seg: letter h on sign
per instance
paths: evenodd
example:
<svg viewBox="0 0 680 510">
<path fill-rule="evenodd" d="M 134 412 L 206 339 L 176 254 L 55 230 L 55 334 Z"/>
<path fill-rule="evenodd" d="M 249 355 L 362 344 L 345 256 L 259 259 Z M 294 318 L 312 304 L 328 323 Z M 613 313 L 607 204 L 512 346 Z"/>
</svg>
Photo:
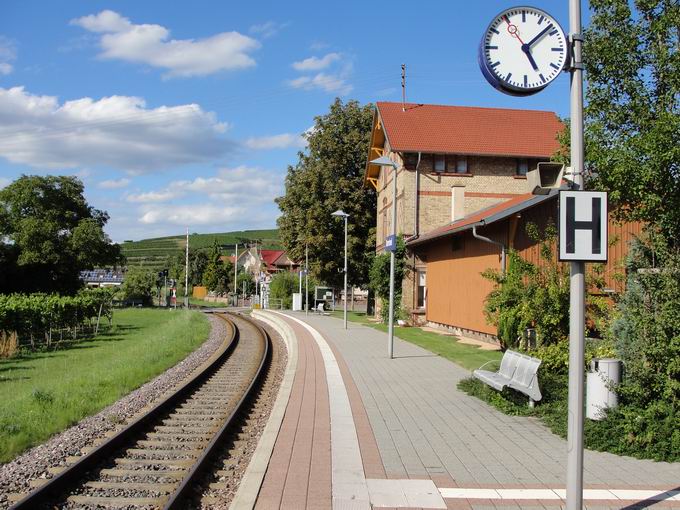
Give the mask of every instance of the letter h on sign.
<svg viewBox="0 0 680 510">
<path fill-rule="evenodd" d="M 573 191 L 561 190 L 559 196 L 559 260 L 564 261 L 607 262 L 608 237 L 607 233 L 608 225 L 607 194 L 603 192 Z"/>
</svg>

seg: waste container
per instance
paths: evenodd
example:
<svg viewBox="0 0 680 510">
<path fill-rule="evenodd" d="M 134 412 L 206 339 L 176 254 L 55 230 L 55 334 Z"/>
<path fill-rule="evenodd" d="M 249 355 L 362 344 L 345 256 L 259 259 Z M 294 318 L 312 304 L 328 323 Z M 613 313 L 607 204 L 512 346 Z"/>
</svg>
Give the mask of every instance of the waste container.
<svg viewBox="0 0 680 510">
<path fill-rule="evenodd" d="M 302 304 L 302 299 L 303 295 L 300 293 L 293 293 L 292 307 L 293 311 L 300 311 L 303 309 Z"/>
<path fill-rule="evenodd" d="M 586 417 L 593 420 L 600 420 L 604 418 L 606 409 L 618 406 L 618 396 L 612 388 L 621 382 L 621 360 L 612 358 L 596 358 L 591 361 L 589 370 L 586 377 Z"/>
</svg>

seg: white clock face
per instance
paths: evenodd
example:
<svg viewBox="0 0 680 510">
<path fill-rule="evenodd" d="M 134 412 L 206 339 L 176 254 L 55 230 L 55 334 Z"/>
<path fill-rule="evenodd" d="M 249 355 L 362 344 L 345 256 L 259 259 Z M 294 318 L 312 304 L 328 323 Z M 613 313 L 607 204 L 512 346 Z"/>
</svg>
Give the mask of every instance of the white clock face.
<svg viewBox="0 0 680 510">
<path fill-rule="evenodd" d="M 521 92 L 539 91 L 558 76 L 565 66 L 568 48 L 564 33 L 557 21 L 542 10 L 530 7 L 515 7 L 504 11 L 495 18 L 489 26 L 482 42 L 483 59 L 487 69 L 500 83 L 502 87 Z"/>
</svg>

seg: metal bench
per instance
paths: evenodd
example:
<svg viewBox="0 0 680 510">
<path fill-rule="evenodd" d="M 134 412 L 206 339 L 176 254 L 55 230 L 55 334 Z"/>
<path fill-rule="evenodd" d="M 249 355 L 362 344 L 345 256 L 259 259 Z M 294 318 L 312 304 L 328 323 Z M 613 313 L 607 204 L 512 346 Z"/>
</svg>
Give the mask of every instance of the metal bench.
<svg viewBox="0 0 680 510">
<path fill-rule="evenodd" d="M 317 306 L 312 309 L 318 314 L 323 315 L 330 315 L 324 311 L 324 302 L 320 302 Z"/>
<path fill-rule="evenodd" d="M 481 369 L 486 365 L 492 362 L 487 362 L 478 369 L 473 371 L 473 376 L 496 390 L 501 391 L 507 386 L 528 396 L 530 406 L 542 399 L 537 376 L 538 369 L 541 363 L 539 359 L 510 350 L 506 350 L 501 361 L 500 367 L 498 372 L 493 372 Z"/>
</svg>

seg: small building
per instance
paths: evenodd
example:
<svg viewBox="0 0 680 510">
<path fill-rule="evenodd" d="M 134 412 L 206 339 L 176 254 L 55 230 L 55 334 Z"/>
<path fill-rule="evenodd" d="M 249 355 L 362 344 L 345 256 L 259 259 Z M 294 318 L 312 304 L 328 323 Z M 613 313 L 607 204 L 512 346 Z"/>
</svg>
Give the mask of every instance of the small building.
<svg viewBox="0 0 680 510">
<path fill-rule="evenodd" d="M 481 273 L 488 269 L 502 270 L 503 251 L 514 250 L 524 259 L 538 265 L 545 262 L 541 260 L 539 244 L 527 235 L 527 226 L 530 222 L 543 231 L 549 223 L 557 225 L 558 213 L 558 192 L 547 195 L 522 194 L 457 220 L 409 241 L 407 245 L 425 265 L 428 277 L 427 285 L 420 288 L 418 295 L 423 297 L 426 322 L 432 326 L 445 328 L 459 334 L 493 341 L 497 332 L 495 327 L 487 323 L 483 311 L 486 298 L 493 288 L 494 283 L 482 277 Z M 610 245 L 608 249 L 608 260 L 603 275 L 607 291 L 612 293 L 623 290 L 621 280 L 615 276 L 623 271 L 623 263 L 631 240 L 641 232 L 640 223 L 619 224 L 610 219 L 608 230 Z"/>
<path fill-rule="evenodd" d="M 560 147 L 557 137 L 564 126 L 553 112 L 524 110 L 378 102 L 374 114 L 371 141 L 365 173 L 364 185 L 377 189 L 376 252 L 382 252 L 387 234 L 392 234 L 391 213 L 394 199 L 392 179 L 396 177 L 397 187 L 396 205 L 397 211 L 396 232 L 407 240 L 407 264 L 409 269 L 402 285 L 402 304 L 417 321 L 423 321 L 426 313 L 424 288 L 431 277 L 427 274 L 428 261 L 412 249 L 414 242 L 429 233 L 475 213 L 507 202 L 528 193 L 527 172 L 541 161 L 548 161 Z M 400 166 L 395 172 L 391 169 L 370 164 L 370 160 L 386 155 Z"/>
</svg>

